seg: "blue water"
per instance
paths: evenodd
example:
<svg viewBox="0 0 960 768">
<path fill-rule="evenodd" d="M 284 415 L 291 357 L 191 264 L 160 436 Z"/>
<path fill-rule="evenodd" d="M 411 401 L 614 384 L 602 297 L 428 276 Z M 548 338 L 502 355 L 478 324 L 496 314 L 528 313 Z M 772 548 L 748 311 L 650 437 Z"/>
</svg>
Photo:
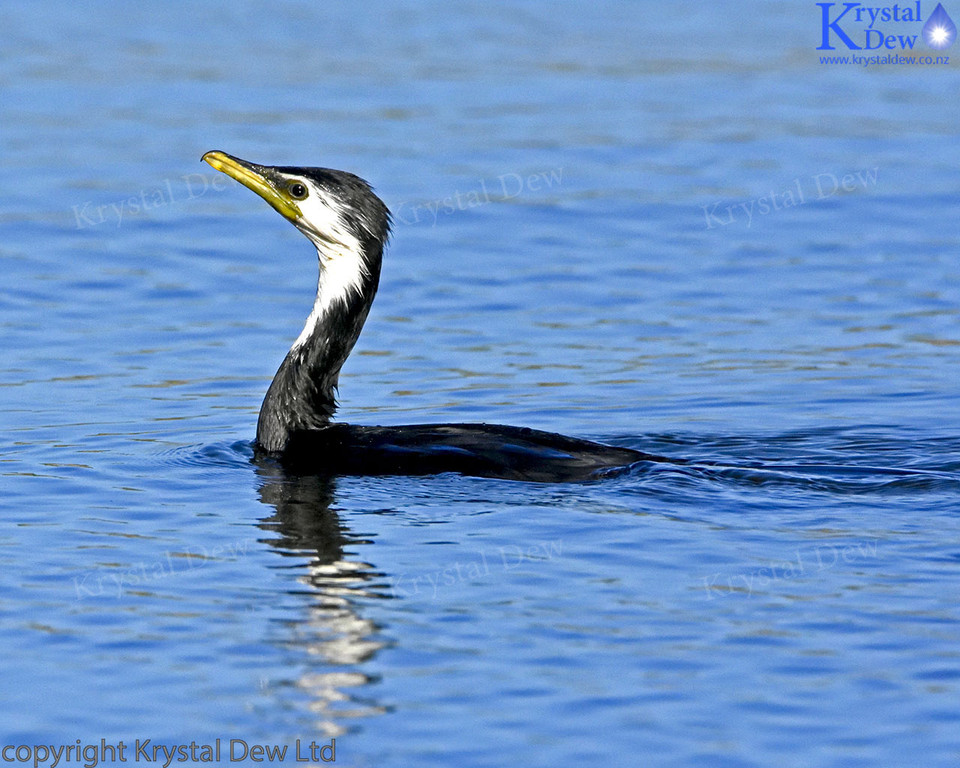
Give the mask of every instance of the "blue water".
<svg viewBox="0 0 960 768">
<path fill-rule="evenodd" d="M 475 3 L 463 1 L 369 3 L 3 4 L 0 326 L 6 349 L 0 366 L 0 632 L 2 745 L 188 744 L 239 741 L 276 746 L 331 745 L 344 766 L 948 766 L 960 762 L 960 208 L 958 62 L 937 66 L 820 65 L 820 10 L 812 3 Z M 211 148 L 267 164 L 331 165 L 371 180 L 397 218 L 377 302 L 341 380 L 341 419 L 364 424 L 483 421 L 524 425 L 687 459 L 690 466 L 652 465 L 595 484 L 543 485 L 457 477 L 293 479 L 254 461 L 250 444 L 262 394 L 312 304 L 317 262 L 308 243 L 255 196 L 198 161 Z"/>
</svg>

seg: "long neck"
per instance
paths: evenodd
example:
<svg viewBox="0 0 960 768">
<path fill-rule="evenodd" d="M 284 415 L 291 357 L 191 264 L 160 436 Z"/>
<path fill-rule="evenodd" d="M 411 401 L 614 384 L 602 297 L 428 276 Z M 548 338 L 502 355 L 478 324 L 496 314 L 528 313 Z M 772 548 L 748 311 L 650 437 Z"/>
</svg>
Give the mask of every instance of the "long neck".
<svg viewBox="0 0 960 768">
<path fill-rule="evenodd" d="M 269 452 L 282 452 L 291 434 L 298 431 L 316 429 L 328 424 L 336 409 L 336 391 L 340 371 L 358 338 L 377 289 L 381 259 L 375 258 L 358 280 L 346 288 L 336 285 L 336 276 L 330 274 L 331 268 L 324 265 L 325 255 L 320 251 L 320 277 L 316 302 L 303 330 L 285 357 L 267 392 L 260 410 L 257 432 L 257 442 L 260 448 Z"/>
</svg>

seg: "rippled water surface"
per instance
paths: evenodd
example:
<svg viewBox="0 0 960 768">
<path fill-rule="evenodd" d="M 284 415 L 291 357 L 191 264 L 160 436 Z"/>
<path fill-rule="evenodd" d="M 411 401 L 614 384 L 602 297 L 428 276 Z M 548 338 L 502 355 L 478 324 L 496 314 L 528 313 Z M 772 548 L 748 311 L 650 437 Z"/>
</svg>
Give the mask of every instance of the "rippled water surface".
<svg viewBox="0 0 960 768">
<path fill-rule="evenodd" d="M 2 111 L 0 362 L 1 744 L 211 744 L 233 740 L 277 746 L 331 745 L 341 766 L 948 766 L 960 762 L 960 330 L 957 66 L 820 65 L 821 11 L 812 3 L 518 3 L 454 3 L 6 4 L 0 10 Z M 639 465 L 620 477 L 568 486 L 454 477 L 295 479 L 254 458 L 251 444 L 260 398 L 311 306 L 317 265 L 308 242 L 256 197 L 198 161 L 211 148 L 270 164 L 329 165 L 367 177 L 396 214 L 379 297 L 341 380 L 341 419 L 362 424 L 477 420 L 524 425 L 636 448 L 689 462 Z"/>
</svg>

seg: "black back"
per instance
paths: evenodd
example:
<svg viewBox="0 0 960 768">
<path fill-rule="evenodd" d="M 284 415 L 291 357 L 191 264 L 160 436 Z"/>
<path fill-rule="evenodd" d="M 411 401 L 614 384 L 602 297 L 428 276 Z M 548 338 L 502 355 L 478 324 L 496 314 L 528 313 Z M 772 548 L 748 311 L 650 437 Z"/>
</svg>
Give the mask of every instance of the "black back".
<svg viewBox="0 0 960 768">
<path fill-rule="evenodd" d="M 527 428 L 484 424 L 437 424 L 373 427 L 332 423 L 322 429 L 294 433 L 280 459 L 284 467 L 295 474 L 337 475 L 428 475 L 451 472 L 474 476 L 542 482 L 576 482 L 593 480 L 642 461 L 664 461 L 668 460 L 628 448 L 615 447 Z"/>
</svg>

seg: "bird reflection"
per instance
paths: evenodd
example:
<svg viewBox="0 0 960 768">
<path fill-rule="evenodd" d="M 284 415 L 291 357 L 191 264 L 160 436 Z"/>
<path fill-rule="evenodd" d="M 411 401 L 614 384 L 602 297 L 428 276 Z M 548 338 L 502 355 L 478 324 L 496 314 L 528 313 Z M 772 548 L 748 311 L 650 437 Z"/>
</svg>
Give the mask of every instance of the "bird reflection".
<svg viewBox="0 0 960 768">
<path fill-rule="evenodd" d="M 369 542 L 348 533 L 332 506 L 336 481 L 333 477 L 289 476 L 273 461 L 256 459 L 256 469 L 262 483 L 259 491 L 261 500 L 275 509 L 275 513 L 261 522 L 260 527 L 277 535 L 264 541 L 284 557 L 310 558 L 305 567 L 297 563 L 294 567 L 305 571 L 297 580 L 309 588 L 304 597 L 305 619 L 291 624 L 291 645 L 303 649 L 315 662 L 315 671 L 302 675 L 296 684 L 311 697 L 310 709 L 317 719 L 317 727 L 326 737 L 335 737 L 349 730 L 352 720 L 383 714 L 388 709 L 363 693 L 363 689 L 373 681 L 360 667 L 386 645 L 377 624 L 361 615 L 357 598 L 384 598 L 389 594 L 378 586 L 384 576 L 369 564 L 344 556 L 345 546 Z"/>
</svg>

